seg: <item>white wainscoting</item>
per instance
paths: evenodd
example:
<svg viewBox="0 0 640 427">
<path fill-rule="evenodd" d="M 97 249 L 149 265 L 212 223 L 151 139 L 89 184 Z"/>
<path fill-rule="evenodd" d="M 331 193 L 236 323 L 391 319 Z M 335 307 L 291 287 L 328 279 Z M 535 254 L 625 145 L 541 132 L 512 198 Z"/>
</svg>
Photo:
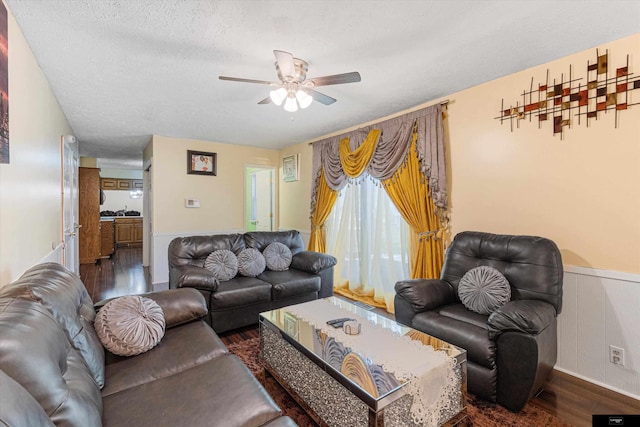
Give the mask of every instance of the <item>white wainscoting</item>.
<svg viewBox="0 0 640 427">
<path fill-rule="evenodd" d="M 60 243 L 48 254 L 39 262 L 42 263 L 52 262 L 56 263 L 63 264 L 63 259 L 64 247 L 63 243 Z"/>
<path fill-rule="evenodd" d="M 559 370 L 640 400 L 640 334 L 638 330 L 640 323 L 640 275 L 628 273 L 571 266 L 565 266 L 563 293 L 563 308 L 558 320 L 558 359 L 555 368 Z M 625 367 L 609 363 L 609 345 L 624 348 Z"/>
</svg>

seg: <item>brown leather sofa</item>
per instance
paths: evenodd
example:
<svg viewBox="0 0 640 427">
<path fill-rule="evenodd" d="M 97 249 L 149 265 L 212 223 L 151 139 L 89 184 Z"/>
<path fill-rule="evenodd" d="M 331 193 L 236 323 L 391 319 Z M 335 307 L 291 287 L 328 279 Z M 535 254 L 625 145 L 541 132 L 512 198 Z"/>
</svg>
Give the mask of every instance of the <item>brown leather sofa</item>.
<svg viewBox="0 0 640 427">
<path fill-rule="evenodd" d="M 218 333 L 258 323 L 258 313 L 333 295 L 333 268 L 337 261 L 335 257 L 321 253 L 304 250 L 303 239 L 297 230 L 273 232 L 248 232 L 244 234 L 228 234 L 205 236 L 180 237 L 173 240 L 168 247 L 169 273 L 169 289 L 190 287 L 197 289 L 205 296 L 209 313 L 207 321 L 212 327 Z M 205 261 L 211 252 L 222 249 L 231 250 L 237 255 L 245 248 L 255 248 L 261 252 L 272 242 L 279 242 L 290 248 L 292 255 L 291 267 L 285 271 L 274 271 L 266 270 L 257 277 L 244 277 L 239 274 L 231 280 L 219 282 L 210 271 L 204 268 Z"/>
<path fill-rule="evenodd" d="M 206 306 L 201 294 L 193 289 L 170 290 L 146 294 L 161 306 L 165 314 L 166 332 L 160 343 L 148 352 L 132 357 L 119 357 L 105 352 L 93 331 L 94 307 L 79 277 L 54 262 L 34 266 L 15 282 L 0 289 L 0 425 L 17 426 L 194 426 L 256 426 L 283 427 L 296 425 L 290 418 L 281 416 L 281 411 L 244 364 L 234 355 L 230 354 L 220 339 L 202 319 L 206 314 Z"/>
<path fill-rule="evenodd" d="M 469 392 L 484 399 L 496 402 L 513 411 L 519 411 L 541 388 L 556 362 L 557 354 L 557 317 L 562 309 L 563 266 L 560 251 L 554 242 L 543 237 L 505 235 L 477 232 L 463 232 L 456 235 L 446 254 L 440 279 L 431 280 L 421 279 L 406 280 L 396 283 L 395 316 L 397 321 L 465 349 L 467 353 L 467 375 Z M 477 266 L 490 266 L 501 272 L 510 283 L 512 299 L 489 315 L 480 314 L 467 309 L 458 297 L 458 284 L 467 271 Z"/>
</svg>

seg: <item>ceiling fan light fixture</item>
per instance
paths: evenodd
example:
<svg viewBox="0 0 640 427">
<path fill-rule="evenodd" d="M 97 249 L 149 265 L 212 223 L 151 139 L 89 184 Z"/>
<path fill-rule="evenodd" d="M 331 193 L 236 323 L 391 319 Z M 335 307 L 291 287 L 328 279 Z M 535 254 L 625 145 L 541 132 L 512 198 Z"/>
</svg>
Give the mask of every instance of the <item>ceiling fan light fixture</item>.
<svg viewBox="0 0 640 427">
<path fill-rule="evenodd" d="M 287 96 L 287 91 L 285 88 L 281 87 L 281 88 L 274 90 L 270 91 L 270 97 L 273 102 L 274 103 L 279 106 L 282 105 L 283 102 Z"/>
<path fill-rule="evenodd" d="M 312 102 L 313 101 L 313 97 L 304 91 L 302 90 L 297 90 L 296 93 L 296 98 L 300 106 L 300 108 L 304 109 L 308 107 Z"/>
<path fill-rule="evenodd" d="M 288 112 L 296 112 L 298 109 L 296 98 L 288 96 L 285 102 L 284 106 L 284 110 Z"/>
</svg>

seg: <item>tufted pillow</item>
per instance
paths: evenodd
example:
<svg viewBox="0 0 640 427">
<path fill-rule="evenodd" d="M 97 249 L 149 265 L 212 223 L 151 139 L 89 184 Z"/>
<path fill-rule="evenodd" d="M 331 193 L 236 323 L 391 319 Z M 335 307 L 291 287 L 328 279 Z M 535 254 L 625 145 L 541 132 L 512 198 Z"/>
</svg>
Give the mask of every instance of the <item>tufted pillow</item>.
<svg viewBox="0 0 640 427">
<path fill-rule="evenodd" d="M 227 281 L 235 277 L 238 272 L 238 260 L 236 256 L 232 251 L 224 249 L 225 250 L 217 250 L 211 253 L 205 260 L 204 267 L 212 272 L 214 277 L 220 281 Z"/>
<path fill-rule="evenodd" d="M 99 338 L 103 345 L 111 352 L 117 355 L 126 356 L 138 355 L 151 349 L 159 343 L 165 332 L 165 323 L 164 314 L 161 308 L 156 302 L 149 298 L 138 296 L 124 296 L 108 302 L 97 314 L 94 325 Z"/>
<path fill-rule="evenodd" d="M 249 277 L 255 277 L 261 274 L 265 270 L 266 262 L 262 253 L 258 250 L 254 248 L 247 248 L 242 250 L 238 256 L 238 270 L 241 275 Z"/>
<path fill-rule="evenodd" d="M 475 312 L 486 315 L 491 313 L 508 302 L 511 297 L 511 290 L 510 285 L 506 278 L 497 269 L 487 266 L 479 266 L 468 271 L 461 279 L 458 286 L 458 295 L 463 305 L 468 309 Z"/>
<path fill-rule="evenodd" d="M 264 249 L 263 254 L 266 262 L 266 266 L 269 270 L 276 271 L 283 271 L 288 270 L 292 259 L 292 254 L 290 249 L 285 244 L 278 242 L 273 242 Z"/>
</svg>

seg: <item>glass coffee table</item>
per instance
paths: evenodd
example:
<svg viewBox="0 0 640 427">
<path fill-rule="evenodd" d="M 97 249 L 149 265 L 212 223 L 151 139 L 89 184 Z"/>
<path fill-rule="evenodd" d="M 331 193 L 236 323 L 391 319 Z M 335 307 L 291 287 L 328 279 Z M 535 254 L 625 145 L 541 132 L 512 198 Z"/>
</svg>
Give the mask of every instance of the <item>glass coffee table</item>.
<svg viewBox="0 0 640 427">
<path fill-rule="evenodd" d="M 277 380 L 281 385 L 303 408 L 316 423 L 322 426 L 384 426 L 455 425 L 466 417 L 466 352 L 462 349 L 335 297 L 331 297 L 266 312 L 260 314 L 260 358 L 266 372 Z M 361 331 L 359 335 L 348 335 L 342 329 L 329 326 L 325 321 L 348 316 L 360 323 Z"/>
</svg>

